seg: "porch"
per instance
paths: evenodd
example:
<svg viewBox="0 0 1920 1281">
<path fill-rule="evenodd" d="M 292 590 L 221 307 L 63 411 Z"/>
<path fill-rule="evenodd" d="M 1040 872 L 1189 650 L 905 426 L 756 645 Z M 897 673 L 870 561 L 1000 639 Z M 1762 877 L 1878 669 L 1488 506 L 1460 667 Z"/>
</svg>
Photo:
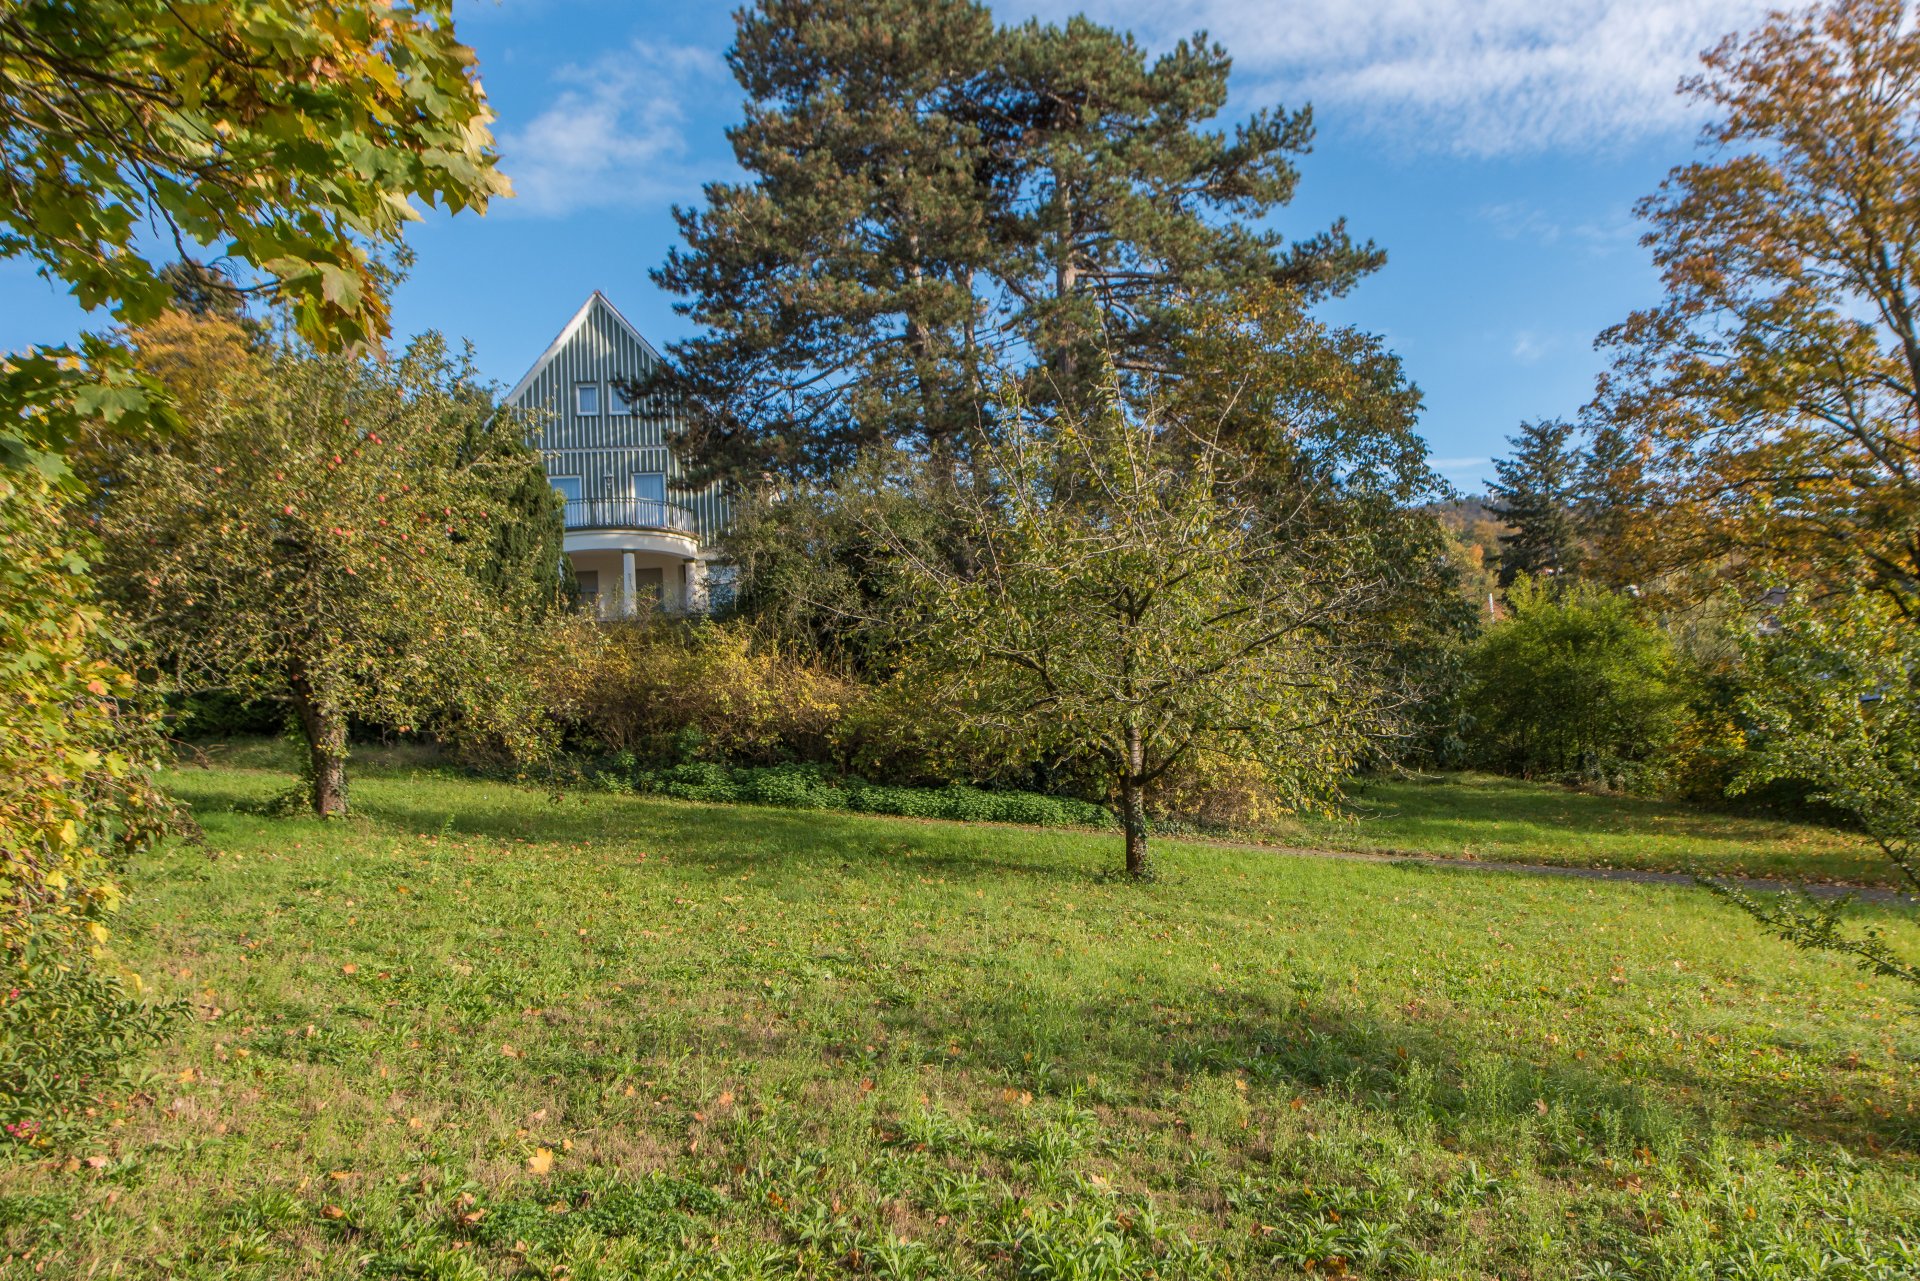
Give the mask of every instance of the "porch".
<svg viewBox="0 0 1920 1281">
<path fill-rule="evenodd" d="M 672 613 L 694 612 L 706 609 L 705 566 L 690 550 L 637 547 L 574 549 L 572 536 L 568 537 L 568 551 L 580 590 L 581 609 L 603 619 L 627 618 L 648 610 Z"/>
</svg>

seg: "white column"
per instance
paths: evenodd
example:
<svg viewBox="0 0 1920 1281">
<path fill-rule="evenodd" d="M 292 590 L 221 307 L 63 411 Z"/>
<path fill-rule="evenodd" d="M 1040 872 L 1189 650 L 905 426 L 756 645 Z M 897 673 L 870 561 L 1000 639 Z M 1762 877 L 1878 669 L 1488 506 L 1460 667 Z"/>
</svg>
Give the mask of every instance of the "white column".
<svg viewBox="0 0 1920 1281">
<path fill-rule="evenodd" d="M 688 559 L 683 562 L 684 606 L 687 613 L 706 612 L 708 608 L 704 577 L 704 564 L 696 559 Z"/>
<path fill-rule="evenodd" d="M 622 555 L 622 597 L 619 608 L 622 617 L 633 618 L 637 613 L 637 590 L 635 554 L 631 551 L 624 551 Z"/>
</svg>

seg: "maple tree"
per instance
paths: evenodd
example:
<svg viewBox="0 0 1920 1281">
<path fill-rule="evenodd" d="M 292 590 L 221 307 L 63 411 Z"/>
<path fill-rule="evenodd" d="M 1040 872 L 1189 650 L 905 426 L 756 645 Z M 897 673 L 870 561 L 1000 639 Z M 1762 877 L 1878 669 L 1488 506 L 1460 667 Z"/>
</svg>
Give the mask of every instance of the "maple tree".
<svg viewBox="0 0 1920 1281">
<path fill-rule="evenodd" d="M 123 322 L 149 321 L 168 305 L 172 290 L 142 246 L 144 230 L 154 226 L 179 257 L 196 241 L 265 273 L 263 287 L 288 307 L 304 337 L 321 344 L 377 341 L 387 333 L 388 315 L 372 252 L 396 242 L 418 198 L 476 211 L 511 189 L 497 170 L 472 52 L 455 39 L 450 0 L 395 4 L 364 0 L 320 6 L 272 0 L 180 5 L 163 0 L 26 0 L 0 10 L 0 149 L 6 180 L 0 184 L 0 256 L 30 256 L 46 275 L 69 284 L 83 307 L 110 306 Z"/>
<path fill-rule="evenodd" d="M 182 278 L 155 264 L 203 246 L 250 273 L 249 288 L 284 306 L 305 338 L 321 348 L 376 343 L 387 335 L 386 267 L 419 200 L 478 211 L 509 188 L 497 170 L 472 54 L 454 38 L 451 0 L 306 4 L 290 0 L 19 0 L 0 6 L 0 258 L 25 257 L 90 309 L 106 307 L 125 325 L 157 324 Z M 154 1028 L 111 969 L 95 966 L 119 856 L 156 838 L 151 744 L 131 722 L 132 694 L 87 576 L 93 543 L 64 513 L 84 488 L 65 458 L 83 438 L 135 440 L 179 425 L 162 387 L 114 337 L 92 336 L 0 356 L 0 688 L 1 848 L 6 855 L 4 957 L 13 1010 L 58 1009 L 73 1017 L 40 1019 L 38 1068 L 9 1058 L 0 1094 L 44 1099 L 48 1083 L 94 1080 Z"/>
<path fill-rule="evenodd" d="M 1709 155 L 1676 170 L 1640 207 L 1666 298 L 1602 335 L 1616 356 L 1594 406 L 1642 446 L 1646 510 L 1660 518 L 1667 561 L 1777 563 L 1804 579 L 1833 587 L 1864 579 L 1886 594 L 1909 624 L 1920 619 L 1920 202 L 1920 39 L 1901 0 L 1831 0 L 1808 10 L 1776 14 L 1751 32 L 1730 36 L 1704 56 L 1704 69 L 1683 88 L 1717 115 L 1705 134 Z"/>
</svg>

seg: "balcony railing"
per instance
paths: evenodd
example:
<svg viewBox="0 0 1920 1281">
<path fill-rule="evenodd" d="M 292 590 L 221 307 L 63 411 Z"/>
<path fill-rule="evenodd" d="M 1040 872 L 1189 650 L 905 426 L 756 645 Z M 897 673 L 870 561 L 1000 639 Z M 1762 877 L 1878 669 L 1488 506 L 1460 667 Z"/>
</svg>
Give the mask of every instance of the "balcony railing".
<svg viewBox="0 0 1920 1281">
<path fill-rule="evenodd" d="M 686 508 L 662 500 L 626 498 L 572 499 L 565 502 L 564 523 L 567 530 L 652 530 L 667 531 L 691 536 L 696 532 L 693 515 Z"/>
</svg>

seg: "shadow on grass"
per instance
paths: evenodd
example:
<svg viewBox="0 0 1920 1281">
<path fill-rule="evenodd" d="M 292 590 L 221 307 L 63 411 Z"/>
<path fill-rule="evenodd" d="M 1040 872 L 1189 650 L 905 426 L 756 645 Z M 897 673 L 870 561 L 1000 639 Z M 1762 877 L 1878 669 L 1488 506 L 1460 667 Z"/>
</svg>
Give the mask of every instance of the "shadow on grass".
<svg viewBox="0 0 1920 1281">
<path fill-rule="evenodd" d="M 1860 1153 L 1920 1150 L 1915 1122 L 1875 1097 L 1855 1097 L 1847 1111 L 1806 1084 L 1754 1072 L 1716 1076 L 1676 1052 L 1640 1066 L 1644 1083 L 1597 1063 L 1545 1062 L 1475 1039 L 1472 1028 L 1430 1017 L 1393 1018 L 1334 1005 L 1303 989 L 1290 999 L 1155 981 L 1134 992 L 1079 1000 L 1016 989 L 990 995 L 984 984 L 959 992 L 890 987 L 868 974 L 846 980 L 867 985 L 893 1053 L 986 1073 L 1036 1094 L 1058 1094 L 1092 1078 L 1131 1082 L 1134 1095 L 1187 1088 L 1209 1077 L 1339 1093 L 1408 1132 L 1473 1147 L 1525 1144 L 1545 1161 L 1632 1160 L 1641 1149 L 1665 1157 L 1730 1130 L 1752 1140 L 1788 1132 Z M 548 804 L 528 789 L 410 788 L 376 777 L 359 788 L 357 821 L 401 833 L 452 834 L 592 849 L 666 847 L 674 866 L 718 884 L 746 870 L 769 870 L 825 896 L 842 873 L 870 873 L 880 864 L 961 885 L 991 881 L 1001 896 L 1021 897 L 1008 878 L 1030 882 L 1033 896 L 1100 879 L 1117 860 L 1119 840 L 1106 834 L 930 824 L 903 835 L 900 823 L 841 814 L 719 806 L 606 796 Z M 719 1022 L 698 1031 L 702 1051 L 746 1060 L 768 1052 L 764 1036 Z M 253 791 L 215 778 L 192 789 L 200 813 L 232 812 L 248 823 L 273 823 L 244 813 Z M 1163 907 L 1166 894 L 1142 888 L 1143 901 Z M 910 960 L 910 943 L 892 945 Z"/>
<path fill-rule="evenodd" d="M 777 858 L 791 865 L 796 859 L 809 871 L 851 870 L 875 859 L 907 859 L 926 870 L 959 879 L 1016 874 L 1083 878 L 1119 865 L 1122 849 L 1119 836 L 1069 829 L 1048 832 L 988 824 L 957 825 L 837 812 L 704 804 L 651 798 L 596 796 L 589 807 L 567 797 L 553 805 L 542 800 L 537 814 L 437 807 L 377 793 L 355 803 L 364 817 L 405 830 L 424 833 L 441 832 L 506 840 L 573 845 L 644 845 L 656 841 L 675 848 L 677 862 L 705 861 L 727 877 Z M 901 839 L 902 824 L 917 828 L 916 839 Z"/>
</svg>

